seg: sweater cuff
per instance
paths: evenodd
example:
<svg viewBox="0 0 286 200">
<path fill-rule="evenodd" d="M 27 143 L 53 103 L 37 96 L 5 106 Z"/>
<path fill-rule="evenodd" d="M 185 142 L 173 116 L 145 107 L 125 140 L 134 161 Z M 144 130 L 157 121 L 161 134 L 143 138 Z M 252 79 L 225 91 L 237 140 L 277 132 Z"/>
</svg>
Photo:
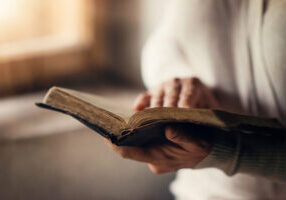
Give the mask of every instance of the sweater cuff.
<svg viewBox="0 0 286 200">
<path fill-rule="evenodd" d="M 244 173 L 261 176 L 277 181 L 281 181 L 285 182 L 286 178 L 286 163 L 285 159 L 286 155 L 286 139 L 285 135 L 275 135 L 267 136 L 251 134 L 225 133 L 221 134 L 217 133 L 214 138 L 213 143 L 214 144 L 210 154 L 195 167 L 197 169 L 208 168 L 212 167 L 220 169 L 228 175 L 233 175 L 236 173 Z"/>
<path fill-rule="evenodd" d="M 213 142 L 213 146 L 211 151 L 209 155 L 198 164 L 195 168 L 196 169 L 209 168 L 211 167 L 220 169 L 228 175 L 232 175 L 235 173 L 239 156 L 239 154 L 241 146 L 241 138 L 239 134 L 235 134 L 228 133 L 224 134 L 218 134 L 214 137 Z"/>
</svg>

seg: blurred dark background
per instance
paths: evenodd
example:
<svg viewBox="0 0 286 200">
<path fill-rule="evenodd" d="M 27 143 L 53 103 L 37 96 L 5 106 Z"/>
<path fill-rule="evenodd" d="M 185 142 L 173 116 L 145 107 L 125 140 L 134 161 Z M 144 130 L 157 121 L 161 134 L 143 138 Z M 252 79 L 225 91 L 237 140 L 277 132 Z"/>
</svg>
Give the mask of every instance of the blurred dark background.
<svg viewBox="0 0 286 200">
<path fill-rule="evenodd" d="M 102 138 L 69 117 L 36 108 L 33 102 L 40 101 L 48 88 L 55 85 L 94 93 L 122 101 L 131 106 L 133 101 L 137 94 L 144 90 L 140 75 L 140 52 L 145 40 L 156 26 L 163 12 L 166 3 L 162 0 L 51 0 L 47 1 L 39 0 L 0 0 L 0 199 L 140 199 L 172 199 L 168 189 L 169 182 L 173 179 L 174 174 L 160 175 L 153 175 L 144 164 L 121 159 L 104 144 Z"/>
</svg>

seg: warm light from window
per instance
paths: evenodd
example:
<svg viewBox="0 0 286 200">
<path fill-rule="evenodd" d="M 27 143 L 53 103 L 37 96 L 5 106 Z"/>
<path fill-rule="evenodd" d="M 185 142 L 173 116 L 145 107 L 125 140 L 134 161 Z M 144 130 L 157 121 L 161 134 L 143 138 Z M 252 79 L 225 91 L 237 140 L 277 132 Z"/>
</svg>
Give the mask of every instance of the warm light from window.
<svg viewBox="0 0 286 200">
<path fill-rule="evenodd" d="M 84 7 L 87 0 L 0 0 L 0 58 L 42 51 L 77 45 L 83 42 L 85 32 L 86 24 L 84 20 L 85 18 L 85 12 Z"/>
<path fill-rule="evenodd" d="M 3 24 L 4 24 L 16 18 L 17 18 L 17 13 L 20 13 L 20 4 L 21 0 L 0 0 L 0 23 Z"/>
</svg>

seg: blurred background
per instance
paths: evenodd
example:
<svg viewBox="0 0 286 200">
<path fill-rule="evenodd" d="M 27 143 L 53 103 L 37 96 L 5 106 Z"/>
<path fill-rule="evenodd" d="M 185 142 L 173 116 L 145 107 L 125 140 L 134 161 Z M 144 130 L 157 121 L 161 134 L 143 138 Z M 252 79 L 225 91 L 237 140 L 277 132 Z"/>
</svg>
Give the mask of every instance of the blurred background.
<svg viewBox="0 0 286 200">
<path fill-rule="evenodd" d="M 153 175 L 144 164 L 121 159 L 104 144 L 102 138 L 73 119 L 60 114 L 42 110 L 34 106 L 34 102 L 40 101 L 48 88 L 55 85 L 94 93 L 118 100 L 130 105 L 138 93 L 144 90 L 140 75 L 140 52 L 147 38 L 157 25 L 163 12 L 166 1 L 160 0 L 51 0 L 47 1 L 39 0 L 0 0 L 0 199 L 83 199 L 173 199 L 168 189 L 169 182 L 174 178 L 174 174 L 158 175 Z"/>
</svg>

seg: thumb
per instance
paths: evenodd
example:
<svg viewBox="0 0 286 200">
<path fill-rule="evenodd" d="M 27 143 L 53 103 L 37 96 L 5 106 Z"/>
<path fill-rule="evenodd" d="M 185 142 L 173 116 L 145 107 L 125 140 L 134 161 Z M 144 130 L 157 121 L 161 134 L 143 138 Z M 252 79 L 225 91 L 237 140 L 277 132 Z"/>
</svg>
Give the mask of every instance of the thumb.
<svg viewBox="0 0 286 200">
<path fill-rule="evenodd" d="M 192 146 L 193 146 L 195 142 L 191 136 L 187 132 L 187 130 L 185 130 L 181 127 L 172 125 L 170 125 L 166 127 L 165 131 L 165 135 L 168 140 L 172 142 L 177 144 L 182 147 L 185 148 L 189 149 L 191 145 Z"/>
</svg>

